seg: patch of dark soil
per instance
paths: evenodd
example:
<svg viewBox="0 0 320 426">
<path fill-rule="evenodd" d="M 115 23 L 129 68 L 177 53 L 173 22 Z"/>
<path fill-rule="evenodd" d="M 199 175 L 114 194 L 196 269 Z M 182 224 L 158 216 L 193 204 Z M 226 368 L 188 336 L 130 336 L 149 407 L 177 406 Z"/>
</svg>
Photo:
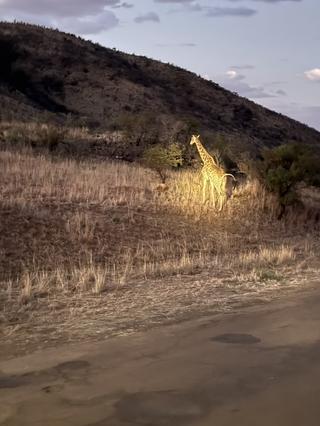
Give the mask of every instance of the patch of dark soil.
<svg viewBox="0 0 320 426">
<path fill-rule="evenodd" d="M 258 338 L 250 334 L 231 333 L 227 333 L 227 334 L 218 335 L 218 336 L 212 338 L 211 340 L 223 343 L 240 344 L 253 344 L 261 342 L 262 341 Z"/>
</svg>

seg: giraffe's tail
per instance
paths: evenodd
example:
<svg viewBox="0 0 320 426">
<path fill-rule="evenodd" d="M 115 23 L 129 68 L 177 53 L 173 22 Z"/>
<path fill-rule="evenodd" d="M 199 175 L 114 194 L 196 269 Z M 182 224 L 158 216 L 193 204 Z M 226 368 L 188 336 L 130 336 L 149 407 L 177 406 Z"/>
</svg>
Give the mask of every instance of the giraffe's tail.
<svg viewBox="0 0 320 426">
<path fill-rule="evenodd" d="M 232 177 L 235 182 L 236 180 L 236 178 L 234 177 L 235 176 L 229 173 L 225 173 L 222 177 L 224 177 L 228 176 Z"/>
</svg>

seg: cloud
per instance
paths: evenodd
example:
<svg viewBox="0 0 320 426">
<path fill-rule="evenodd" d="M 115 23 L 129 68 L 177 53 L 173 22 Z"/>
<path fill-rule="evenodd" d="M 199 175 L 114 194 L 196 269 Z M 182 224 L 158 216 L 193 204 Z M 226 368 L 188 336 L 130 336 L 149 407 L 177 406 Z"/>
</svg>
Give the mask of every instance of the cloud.
<svg viewBox="0 0 320 426">
<path fill-rule="evenodd" d="M 278 95 L 282 96 L 286 96 L 287 94 L 284 90 L 280 89 L 279 89 L 274 92 Z"/>
<path fill-rule="evenodd" d="M 305 77 L 309 80 L 314 81 L 320 81 L 320 68 L 315 68 L 304 72 Z"/>
<path fill-rule="evenodd" d="M 154 12 L 150 12 L 136 17 L 134 20 L 137 23 L 143 23 L 149 21 L 159 23 L 160 21 L 159 15 Z"/>
<path fill-rule="evenodd" d="M 300 2 L 303 0 L 250 0 L 253 1 L 267 3 L 274 3 L 291 2 Z M 244 0 L 228 0 L 231 2 L 239 2 Z"/>
<path fill-rule="evenodd" d="M 109 11 L 105 11 L 102 13 L 97 15 L 81 17 L 76 19 L 72 18 L 63 18 L 55 23 L 63 30 L 73 33 L 85 35 L 92 34 L 96 34 L 110 29 L 116 27 L 119 23 L 119 21 L 113 13 Z"/>
<path fill-rule="evenodd" d="M 266 85 L 271 86 L 275 86 L 280 84 L 284 84 L 287 82 L 283 80 L 273 80 L 275 81 L 271 81 L 266 84 Z"/>
<path fill-rule="evenodd" d="M 154 0 L 155 3 L 171 5 L 179 5 L 183 7 L 179 9 L 172 10 L 168 13 L 181 12 L 182 10 L 186 10 L 194 12 L 203 11 L 204 7 L 202 6 L 194 0 Z"/>
<path fill-rule="evenodd" d="M 179 46 L 184 47 L 196 47 L 197 45 L 197 44 L 189 42 L 183 42 L 185 43 L 180 43 Z"/>
<path fill-rule="evenodd" d="M 241 74 L 240 75 L 237 71 L 230 69 L 232 70 L 228 70 L 226 73 L 227 78 L 231 80 L 237 80 L 239 81 L 245 79 L 245 76 Z"/>
<path fill-rule="evenodd" d="M 253 99 L 266 98 L 272 98 L 282 96 L 286 96 L 287 94 L 284 90 L 280 89 L 274 90 L 267 90 L 267 86 L 271 86 L 275 83 L 268 83 L 263 86 L 252 86 L 244 81 L 247 77 L 243 74 L 238 72 L 239 70 L 248 69 L 252 69 L 252 66 L 246 65 L 248 66 L 239 66 L 238 70 L 233 67 L 226 72 L 225 75 L 218 77 L 217 79 L 220 84 L 230 90 L 239 94 L 239 95 Z"/>
<path fill-rule="evenodd" d="M 203 11 L 204 8 L 198 3 L 192 3 L 194 2 L 185 4 L 185 9 L 186 7 L 188 11 L 195 12 L 199 12 Z"/>
<path fill-rule="evenodd" d="M 115 8 L 127 8 L 127 9 L 135 7 L 134 6 L 134 5 L 130 3 L 124 2 L 123 3 L 117 4 L 112 7 Z"/>
<path fill-rule="evenodd" d="M 155 3 L 159 3 L 174 4 L 187 4 L 194 3 L 194 0 L 154 0 Z"/>
<path fill-rule="evenodd" d="M 184 7 L 170 12 L 180 12 L 187 9 L 188 11 L 195 12 L 205 12 L 206 16 L 213 17 L 249 17 L 255 15 L 258 11 L 249 7 L 234 7 L 212 6 L 205 6 L 201 4 L 195 0 L 154 0 L 155 3 L 170 4 L 180 5 Z M 288 2 L 295 3 L 302 2 L 302 0 L 224 0 L 234 4 L 238 2 L 247 1 L 274 4 Z"/>
<path fill-rule="evenodd" d="M 266 91 L 264 87 L 260 86 L 252 86 L 245 81 L 246 77 L 245 75 L 238 73 L 235 69 L 230 69 L 222 76 L 218 76 L 217 79 L 218 83 L 229 90 L 247 98 L 254 99 L 271 98 L 277 96 L 276 94 L 270 93 Z"/>
<path fill-rule="evenodd" d="M 53 28 L 57 28 L 68 33 L 80 34 L 81 35 L 97 34 L 103 31 L 109 30 L 115 27 L 120 23 L 118 19 L 111 11 L 104 11 L 103 13 L 96 15 L 90 15 L 83 17 L 62 17 L 58 19 L 45 16 L 41 16 L 24 14 L 16 14 L 13 16 L 7 16 L 6 19 L 8 22 L 19 21 L 33 24 L 42 25 Z"/>
<path fill-rule="evenodd" d="M 247 7 L 233 7 L 211 6 L 204 6 L 194 0 L 153 0 L 157 3 L 168 4 L 172 4 L 183 6 L 179 9 L 171 10 L 170 13 L 179 12 L 185 10 L 193 12 L 204 12 L 205 16 L 210 17 L 249 17 L 255 15 L 257 12 L 257 10 Z M 227 0 L 230 1 L 242 1 L 240 0 Z"/>
<path fill-rule="evenodd" d="M 105 8 L 124 7 L 128 7 L 130 3 L 124 3 L 119 0 L 70 0 L 66 1 L 62 0 L 0 0 L 0 12 L 3 18 L 8 21 L 19 20 L 26 22 L 40 24 L 50 27 L 58 28 L 65 31 L 83 35 L 94 34 L 116 27 L 120 22 L 113 11 Z"/>
<path fill-rule="evenodd" d="M 121 5 L 122 1 L 118 0 L 66 0 L 10 0 L 0 0 L 0 10 L 11 11 L 17 11 L 23 13 L 56 17 L 71 17 L 92 15 L 96 15 L 100 13 L 103 13 L 106 7 L 111 7 Z"/>
<path fill-rule="evenodd" d="M 181 47 L 192 48 L 197 46 L 197 44 L 188 42 L 184 42 L 180 43 L 171 43 L 173 44 L 165 43 L 156 43 L 155 46 L 160 47 Z"/>
<path fill-rule="evenodd" d="M 255 69 L 255 66 L 247 64 L 243 64 L 245 65 L 234 65 L 230 67 L 232 71 L 233 70 L 251 70 Z"/>
<path fill-rule="evenodd" d="M 233 16 L 242 17 L 249 17 L 255 15 L 257 12 L 257 10 L 246 7 L 211 7 L 211 6 L 205 8 L 206 12 L 206 16 L 211 17 L 235 17 Z"/>
<path fill-rule="evenodd" d="M 226 88 L 232 91 L 237 93 L 241 96 L 251 99 L 254 99 L 269 98 L 276 96 L 272 94 L 265 91 L 265 89 L 261 86 L 252 86 L 245 82 L 241 81 L 236 84 L 232 84 L 226 85 Z"/>
</svg>

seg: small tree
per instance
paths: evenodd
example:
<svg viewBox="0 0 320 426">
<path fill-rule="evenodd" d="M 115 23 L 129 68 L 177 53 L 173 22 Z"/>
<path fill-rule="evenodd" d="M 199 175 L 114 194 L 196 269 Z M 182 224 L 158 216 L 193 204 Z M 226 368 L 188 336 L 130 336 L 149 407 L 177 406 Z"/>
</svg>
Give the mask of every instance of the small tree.
<svg viewBox="0 0 320 426">
<path fill-rule="evenodd" d="M 167 146 L 169 147 L 164 147 L 159 144 L 153 146 L 145 150 L 143 156 L 143 161 L 146 166 L 152 169 L 157 173 L 160 178 L 162 183 L 165 183 L 167 176 L 167 170 L 171 168 L 176 168 L 183 165 L 183 153 L 181 148 L 178 144 L 174 143 Z"/>
<path fill-rule="evenodd" d="M 320 186 L 320 167 L 319 156 L 312 152 L 310 148 L 302 145 L 294 144 L 288 144 L 263 152 L 263 160 L 261 163 L 260 172 L 266 185 L 269 190 L 278 196 L 280 207 L 279 219 L 283 216 L 287 207 L 296 203 L 300 200 L 296 190 L 298 183 L 303 182 L 312 185 Z"/>
</svg>

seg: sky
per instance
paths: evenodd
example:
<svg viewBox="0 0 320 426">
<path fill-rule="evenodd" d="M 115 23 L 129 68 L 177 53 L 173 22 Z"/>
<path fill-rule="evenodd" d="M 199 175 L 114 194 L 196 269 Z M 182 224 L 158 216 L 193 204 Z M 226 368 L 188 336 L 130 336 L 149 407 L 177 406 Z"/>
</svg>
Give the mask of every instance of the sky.
<svg viewBox="0 0 320 426">
<path fill-rule="evenodd" d="M 289 116 L 320 130 L 320 0 L 95 0 L 0 0 L 0 20 L 15 20 L 46 25 L 79 35 L 102 45 L 172 63 L 192 71 L 260 104 Z"/>
</svg>

